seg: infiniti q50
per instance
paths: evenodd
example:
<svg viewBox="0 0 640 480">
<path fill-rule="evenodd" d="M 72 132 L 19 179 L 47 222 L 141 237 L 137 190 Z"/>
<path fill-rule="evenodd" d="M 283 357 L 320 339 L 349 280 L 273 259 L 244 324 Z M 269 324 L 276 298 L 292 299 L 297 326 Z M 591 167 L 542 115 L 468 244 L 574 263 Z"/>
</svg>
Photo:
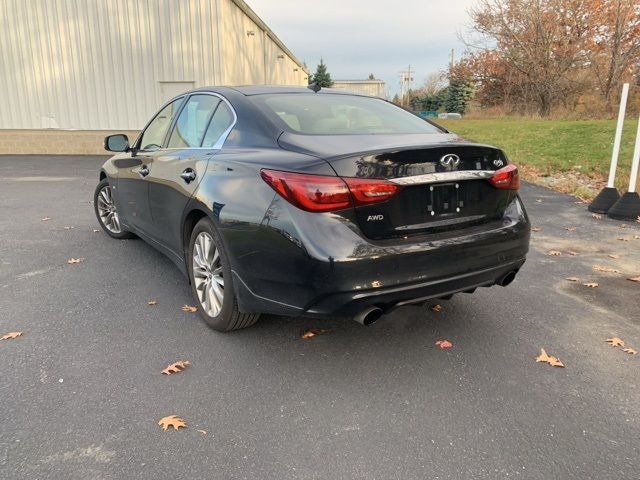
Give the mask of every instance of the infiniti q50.
<svg viewBox="0 0 640 480">
<path fill-rule="evenodd" d="M 131 144 L 125 134 L 107 136 L 104 148 L 117 153 L 102 166 L 94 200 L 97 219 L 106 233 L 116 239 L 138 236 L 167 255 L 189 279 L 201 316 L 214 330 L 227 331 L 254 325 L 261 313 L 291 316 L 346 317 L 368 325 L 395 308 L 493 285 L 505 286 L 514 279 L 528 252 L 530 225 L 520 197 L 518 170 L 500 149 L 470 142 L 385 100 L 326 89 L 257 86 L 230 88 L 202 88 L 180 95 L 163 106 Z"/>
</svg>

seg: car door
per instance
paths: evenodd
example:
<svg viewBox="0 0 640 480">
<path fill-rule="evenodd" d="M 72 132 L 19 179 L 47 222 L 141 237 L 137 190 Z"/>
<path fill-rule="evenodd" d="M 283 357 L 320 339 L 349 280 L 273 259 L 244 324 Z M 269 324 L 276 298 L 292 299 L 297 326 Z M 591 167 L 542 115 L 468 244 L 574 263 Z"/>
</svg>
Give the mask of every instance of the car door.
<svg viewBox="0 0 640 480">
<path fill-rule="evenodd" d="M 193 195 L 205 174 L 209 160 L 221 147 L 219 140 L 224 133 L 229 131 L 236 117 L 227 101 L 217 95 L 206 93 L 198 93 L 190 96 L 186 101 L 176 121 L 169 138 L 167 148 L 162 155 L 155 158 L 149 176 L 149 200 L 153 222 L 151 231 L 154 238 L 176 254 L 181 257 L 182 236 L 181 227 L 183 212 L 189 200 Z"/>
<path fill-rule="evenodd" d="M 149 174 L 155 158 L 163 153 L 163 146 L 169 129 L 181 104 L 184 100 L 183 96 L 171 101 L 158 112 L 145 128 L 132 149 L 130 158 L 119 159 L 116 164 L 119 169 L 119 173 L 117 185 L 117 197 L 124 223 L 144 233 L 148 230 L 151 219 L 148 197 L 148 183 L 146 178 Z"/>
</svg>

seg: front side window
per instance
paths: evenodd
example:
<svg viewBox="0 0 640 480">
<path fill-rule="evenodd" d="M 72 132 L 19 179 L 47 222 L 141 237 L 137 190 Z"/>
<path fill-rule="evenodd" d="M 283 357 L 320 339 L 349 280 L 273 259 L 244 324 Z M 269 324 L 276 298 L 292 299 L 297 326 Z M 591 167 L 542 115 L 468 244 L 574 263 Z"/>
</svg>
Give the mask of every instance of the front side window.
<svg viewBox="0 0 640 480">
<path fill-rule="evenodd" d="M 208 148 L 212 148 L 218 141 L 224 132 L 233 124 L 234 118 L 233 113 L 225 102 L 221 102 L 209 124 L 202 146 Z"/>
<path fill-rule="evenodd" d="M 193 95 L 189 99 L 181 112 L 171 135 L 168 146 L 170 148 L 187 148 L 200 147 L 201 143 L 213 114 L 221 100 L 218 97 L 210 95 Z"/>
<path fill-rule="evenodd" d="M 334 94 L 297 93 L 295 94 L 270 94 L 253 96 L 251 100 L 256 103 L 271 117 L 285 129 L 293 132 L 311 135 L 352 135 L 397 134 L 444 133 L 439 128 L 395 105 L 377 98 L 352 95 Z"/>
<path fill-rule="evenodd" d="M 170 126 L 176 114 L 177 110 L 183 99 L 184 98 L 179 98 L 170 103 L 161 110 L 143 132 L 139 145 L 140 150 L 157 150 L 161 148 L 168 129 Z"/>
</svg>

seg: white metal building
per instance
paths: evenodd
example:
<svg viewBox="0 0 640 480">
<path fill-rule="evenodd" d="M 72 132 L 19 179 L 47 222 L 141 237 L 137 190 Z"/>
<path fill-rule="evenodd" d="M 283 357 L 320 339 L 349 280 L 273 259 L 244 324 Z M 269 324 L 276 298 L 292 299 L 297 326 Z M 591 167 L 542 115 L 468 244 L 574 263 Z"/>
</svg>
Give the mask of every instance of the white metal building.
<svg viewBox="0 0 640 480">
<path fill-rule="evenodd" d="M 383 80 L 373 79 L 369 79 L 365 80 L 334 80 L 332 88 L 335 88 L 345 90 L 356 93 L 361 94 L 383 98 L 386 98 L 385 83 Z"/>
<path fill-rule="evenodd" d="M 139 129 L 165 100 L 188 89 L 209 85 L 272 84 L 306 85 L 308 74 L 304 67 L 243 0 L 0 0 L 0 129 L 66 129 L 99 130 Z"/>
</svg>

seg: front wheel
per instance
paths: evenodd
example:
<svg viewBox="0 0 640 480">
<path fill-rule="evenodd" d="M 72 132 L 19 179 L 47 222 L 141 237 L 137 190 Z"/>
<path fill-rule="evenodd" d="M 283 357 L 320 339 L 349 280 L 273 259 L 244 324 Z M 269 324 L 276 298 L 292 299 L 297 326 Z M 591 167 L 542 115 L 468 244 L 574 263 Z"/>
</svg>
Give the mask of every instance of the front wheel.
<svg viewBox="0 0 640 480">
<path fill-rule="evenodd" d="M 204 218 L 197 223 L 192 232 L 188 250 L 189 272 L 193 292 L 198 302 L 201 315 L 207 324 L 215 330 L 224 332 L 248 327 L 256 323 L 261 314 L 249 314 L 240 312 L 238 308 L 229 261 L 220 237 L 212 222 L 208 218 Z"/>
<path fill-rule="evenodd" d="M 123 239 L 132 238 L 134 234 L 122 229 L 120 222 L 120 218 L 113 199 L 112 190 L 106 178 L 99 182 L 95 190 L 94 197 L 94 210 L 99 223 L 103 230 L 110 236 L 117 239 Z"/>
</svg>

